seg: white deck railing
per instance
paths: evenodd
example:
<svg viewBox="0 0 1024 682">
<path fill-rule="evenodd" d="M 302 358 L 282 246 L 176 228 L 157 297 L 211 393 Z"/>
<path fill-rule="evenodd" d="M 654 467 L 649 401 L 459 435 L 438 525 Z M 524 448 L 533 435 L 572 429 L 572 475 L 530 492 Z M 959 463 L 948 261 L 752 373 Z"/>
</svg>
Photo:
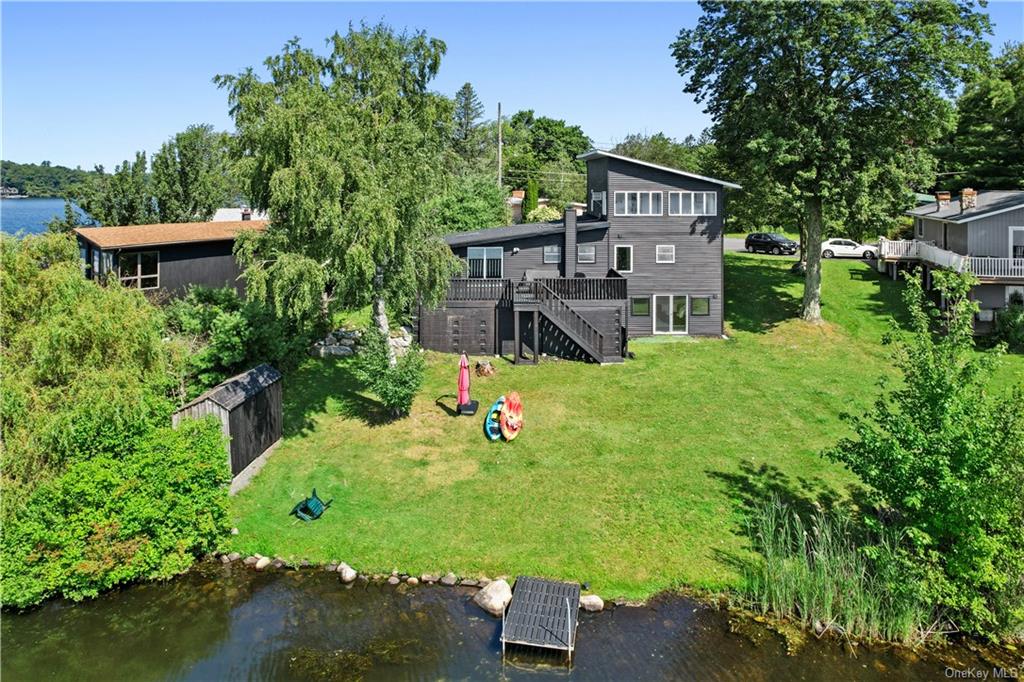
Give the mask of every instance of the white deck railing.
<svg viewBox="0 0 1024 682">
<path fill-rule="evenodd" d="M 882 259 L 892 258 L 924 261 L 940 267 L 961 272 L 969 271 L 979 277 L 998 278 L 1024 278 L 1024 259 L 1017 258 L 983 257 L 970 257 L 937 247 L 934 243 L 918 240 L 891 240 L 879 238 L 879 253 Z"/>
</svg>

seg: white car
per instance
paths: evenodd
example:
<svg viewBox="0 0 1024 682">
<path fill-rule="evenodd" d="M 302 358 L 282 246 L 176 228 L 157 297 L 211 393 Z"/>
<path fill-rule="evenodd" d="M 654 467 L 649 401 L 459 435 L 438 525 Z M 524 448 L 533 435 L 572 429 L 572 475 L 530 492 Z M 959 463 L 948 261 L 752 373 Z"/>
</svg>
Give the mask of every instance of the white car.
<svg viewBox="0 0 1024 682">
<path fill-rule="evenodd" d="M 825 240 L 822 244 L 821 254 L 822 258 L 845 257 L 851 257 L 867 259 L 875 259 L 876 247 L 872 245 L 859 244 L 851 240 L 839 238 Z"/>
</svg>

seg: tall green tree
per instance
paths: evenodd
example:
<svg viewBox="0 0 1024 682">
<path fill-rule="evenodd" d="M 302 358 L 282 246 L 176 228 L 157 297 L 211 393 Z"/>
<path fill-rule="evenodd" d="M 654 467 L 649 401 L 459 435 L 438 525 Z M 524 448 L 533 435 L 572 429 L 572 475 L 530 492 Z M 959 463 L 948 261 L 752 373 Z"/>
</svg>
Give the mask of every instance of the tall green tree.
<svg viewBox="0 0 1024 682">
<path fill-rule="evenodd" d="M 102 225 L 128 225 L 153 223 L 157 217 L 156 202 L 152 193 L 147 172 L 147 161 L 145 152 L 136 152 L 134 163 L 126 160 L 121 164 L 117 165 L 113 174 L 105 174 L 102 166 L 97 166 L 95 175 L 90 181 L 80 185 L 72 192 L 72 198 L 86 213 Z"/>
<path fill-rule="evenodd" d="M 569 125 L 563 120 L 536 115 L 532 109 L 516 112 L 503 126 L 503 134 L 506 147 L 503 153 L 505 183 L 512 187 L 526 188 L 528 179 L 538 180 L 540 193 L 547 196 L 561 192 L 561 186 L 567 180 L 566 173 L 572 173 L 583 179 L 586 165 L 575 157 L 591 148 L 592 143 L 579 126 Z M 583 196 L 575 196 L 573 200 L 582 200 Z"/>
<path fill-rule="evenodd" d="M 628 135 L 612 149 L 613 153 L 648 162 L 701 174 L 710 174 L 709 157 L 713 152 L 713 144 L 707 135 L 699 140 L 691 135 L 679 142 L 659 131 L 651 135 L 637 133 Z"/>
<path fill-rule="evenodd" d="M 986 15 L 975 11 L 973 3 L 950 0 L 884 0 L 876 2 L 835 2 L 801 3 L 778 1 L 739 3 L 702 0 L 703 14 L 695 28 L 682 30 L 672 47 L 679 73 L 688 79 L 685 86 L 712 117 L 714 138 L 727 155 L 742 156 L 762 175 L 793 191 L 800 200 L 806 235 L 807 265 L 801 317 L 811 322 L 821 322 L 821 282 L 820 251 L 826 207 L 837 202 L 846 202 L 872 185 L 862 175 L 898 167 L 915 148 L 927 148 L 953 125 L 952 107 L 942 92 L 951 93 L 963 77 L 985 61 L 988 46 L 980 37 L 990 26 Z"/>
<path fill-rule="evenodd" d="M 464 164 L 469 164 L 480 156 L 483 149 L 483 142 L 482 137 L 479 133 L 479 122 L 484 112 L 484 108 L 471 83 L 467 82 L 457 92 L 454 99 L 454 119 L 453 144 L 456 152 L 462 159 Z"/>
<path fill-rule="evenodd" d="M 247 233 L 236 246 L 252 296 L 269 297 L 279 312 L 301 323 L 315 323 L 334 307 L 373 304 L 374 321 L 383 334 L 388 334 L 388 310 L 405 312 L 418 297 L 428 303 L 440 300 L 459 264 L 441 238 L 443 227 L 433 220 L 426 200 L 447 188 L 446 156 L 449 152 L 453 114 L 451 100 L 428 90 L 447 47 L 423 32 L 397 34 L 385 25 L 361 26 L 331 37 L 329 54 L 319 56 L 292 39 L 280 54 L 266 59 L 266 81 L 250 69 L 236 75 L 217 76 L 216 83 L 226 89 L 237 131 L 238 166 L 245 192 L 257 208 L 270 212 L 271 224 L 266 233 Z"/>
<path fill-rule="evenodd" d="M 206 221 L 211 218 L 218 207 L 223 205 L 229 199 L 228 135 L 214 131 L 211 125 L 193 125 L 164 143 L 152 159 L 152 189 L 160 222 L 181 222 Z"/>
<path fill-rule="evenodd" d="M 957 124 L 955 132 L 937 149 L 942 171 L 954 174 L 943 177 L 941 185 L 954 191 L 968 186 L 978 189 L 1024 189 L 1024 43 L 1007 44 L 990 68 L 967 86 L 957 102 Z"/>
<path fill-rule="evenodd" d="M 445 233 L 469 231 L 498 226 L 507 225 L 511 218 L 509 209 L 506 202 L 508 195 L 507 191 L 498 186 L 493 175 L 469 174 L 458 177 L 447 191 L 430 200 L 431 221 L 439 225 Z"/>
</svg>

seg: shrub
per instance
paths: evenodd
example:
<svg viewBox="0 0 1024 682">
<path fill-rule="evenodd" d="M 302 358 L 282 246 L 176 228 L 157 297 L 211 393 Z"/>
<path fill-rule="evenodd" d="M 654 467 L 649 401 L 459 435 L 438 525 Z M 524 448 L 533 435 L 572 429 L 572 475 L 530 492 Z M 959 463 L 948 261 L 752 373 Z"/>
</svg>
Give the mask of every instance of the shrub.
<svg viewBox="0 0 1024 682">
<path fill-rule="evenodd" d="M 1010 297 L 1007 307 L 996 314 L 994 334 L 996 338 L 1004 343 L 1012 350 L 1016 352 L 1024 352 L 1024 296 L 1015 291 Z"/>
<path fill-rule="evenodd" d="M 527 182 L 524 199 L 522 207 L 523 215 L 527 215 L 538 207 L 539 187 L 537 181 L 534 179 L 529 179 Z"/>
<path fill-rule="evenodd" d="M 196 555 L 213 550 L 217 539 L 227 530 L 227 484 L 230 478 L 219 424 L 210 417 L 205 422 L 186 420 L 177 430 L 166 427 L 151 431 L 128 455 L 117 457 L 105 454 L 71 463 L 61 475 L 38 486 L 4 527 L 0 582 L 3 604 L 23 607 L 56 595 L 78 600 L 132 580 L 170 577 L 190 567 Z"/>
<path fill-rule="evenodd" d="M 526 222 L 530 223 L 554 221 L 559 219 L 563 216 L 557 209 L 549 205 L 539 206 L 531 211 L 526 217 Z"/>
<path fill-rule="evenodd" d="M 1024 623 L 1024 497 L 1021 486 L 1024 475 L 1024 391 L 1020 386 L 1003 395 L 992 396 L 987 393 L 1000 349 L 981 354 L 974 350 L 972 320 L 977 305 L 966 298 L 974 278 L 954 273 L 936 271 L 934 280 L 949 304 L 944 317 L 925 296 L 918 278 L 909 277 L 904 299 L 912 315 L 909 333 L 894 327 L 894 361 L 903 378 L 893 389 L 883 378 L 882 391 L 871 410 L 861 416 L 843 415 L 858 437 L 844 439 L 824 454 L 844 464 L 876 492 L 878 504 L 893 510 L 891 525 L 904 532 L 917 565 L 927 574 L 926 587 L 930 601 L 943 609 L 960 629 L 994 638 L 1013 631 Z"/>
<path fill-rule="evenodd" d="M 242 300 L 233 288 L 191 287 L 186 296 L 168 303 L 165 309 L 168 329 L 186 341 L 190 348 L 187 363 L 189 398 L 264 361 L 283 369 L 294 365 L 306 346 L 307 338 L 291 325 L 275 315 L 269 306 L 257 300 Z"/>
<path fill-rule="evenodd" d="M 448 232 L 461 232 L 505 225 L 511 222 L 509 209 L 506 203 L 507 191 L 500 187 L 491 175 L 468 175 L 457 178 L 447 191 L 431 200 L 429 210 L 431 217 Z"/>
<path fill-rule="evenodd" d="M 355 374 L 380 400 L 393 416 L 398 417 L 409 413 L 414 398 L 422 383 L 425 370 L 425 361 L 416 348 L 410 347 L 406 353 L 396 358 L 396 364 L 392 366 L 389 360 L 388 341 L 378 329 L 371 328 L 364 334 L 362 348 L 355 362 Z"/>
</svg>

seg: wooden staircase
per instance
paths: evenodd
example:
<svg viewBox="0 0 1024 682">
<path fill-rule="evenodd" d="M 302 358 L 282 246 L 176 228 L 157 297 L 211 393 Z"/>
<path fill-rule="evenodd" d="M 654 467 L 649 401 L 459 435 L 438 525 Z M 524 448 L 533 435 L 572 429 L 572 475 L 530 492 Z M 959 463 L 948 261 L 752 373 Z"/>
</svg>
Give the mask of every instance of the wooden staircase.
<svg viewBox="0 0 1024 682">
<path fill-rule="evenodd" d="M 542 281 L 523 281 L 514 283 L 513 302 L 515 312 L 537 310 L 596 362 L 603 364 L 623 362 L 621 336 L 617 334 L 610 336 L 603 333 L 587 320 L 566 300 L 559 296 Z"/>
</svg>

